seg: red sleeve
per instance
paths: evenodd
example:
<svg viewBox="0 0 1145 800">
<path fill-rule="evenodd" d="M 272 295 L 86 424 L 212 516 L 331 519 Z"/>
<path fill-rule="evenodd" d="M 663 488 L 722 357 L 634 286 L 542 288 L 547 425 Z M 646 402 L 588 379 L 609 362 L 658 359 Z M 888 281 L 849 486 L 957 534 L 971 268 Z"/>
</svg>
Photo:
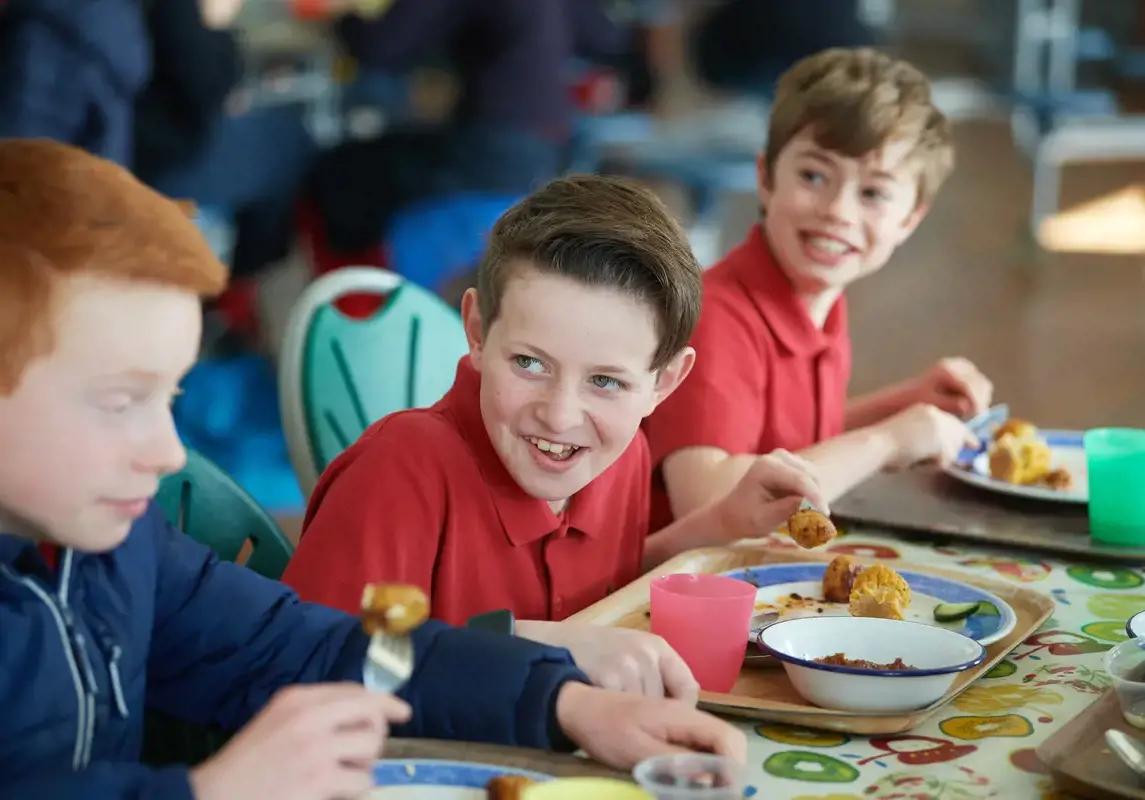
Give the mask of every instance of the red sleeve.
<svg viewBox="0 0 1145 800">
<path fill-rule="evenodd" d="M 720 448 L 732 454 L 756 453 L 762 436 L 764 421 L 763 408 L 766 384 L 765 352 L 757 329 L 760 323 L 756 320 L 754 327 L 735 302 L 714 294 L 705 297 L 700 320 L 691 343 L 696 351 L 695 365 L 689 375 L 645 422 L 653 467 L 658 467 L 665 457 L 681 449 L 702 446 Z"/>
<path fill-rule="evenodd" d="M 370 582 L 398 582 L 416 584 L 433 597 L 433 571 L 443 527 L 446 502 L 445 475 L 437 455 L 450 450 L 447 446 L 439 447 L 421 422 L 437 423 L 422 414 L 385 420 L 332 462 L 321 477 L 309 503 L 298 548 L 284 573 L 283 582 L 295 589 L 302 599 L 358 614 L 364 585 Z"/>
</svg>

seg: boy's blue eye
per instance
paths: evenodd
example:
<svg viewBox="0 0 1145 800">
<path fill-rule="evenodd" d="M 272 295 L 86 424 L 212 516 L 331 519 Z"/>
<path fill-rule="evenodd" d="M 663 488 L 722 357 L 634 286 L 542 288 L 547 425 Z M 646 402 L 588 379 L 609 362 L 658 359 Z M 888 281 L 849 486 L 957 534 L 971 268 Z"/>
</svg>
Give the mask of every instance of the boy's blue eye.
<svg viewBox="0 0 1145 800">
<path fill-rule="evenodd" d="M 536 371 L 536 368 L 540 367 L 541 363 L 538 359 L 525 355 L 514 355 L 514 361 L 517 367 L 525 371 Z"/>
<path fill-rule="evenodd" d="M 868 199 L 880 201 L 888 199 L 889 197 L 888 193 L 881 189 L 877 188 L 869 188 L 864 190 L 864 196 Z"/>
<path fill-rule="evenodd" d="M 817 171 L 811 170 L 802 170 L 800 173 L 800 178 L 806 182 L 813 184 L 821 182 L 823 179 L 823 175 Z"/>
<path fill-rule="evenodd" d="M 593 384 L 598 388 L 605 389 L 611 391 L 616 391 L 623 388 L 623 384 L 618 380 L 610 376 L 602 375 L 593 375 L 590 379 Z"/>
</svg>

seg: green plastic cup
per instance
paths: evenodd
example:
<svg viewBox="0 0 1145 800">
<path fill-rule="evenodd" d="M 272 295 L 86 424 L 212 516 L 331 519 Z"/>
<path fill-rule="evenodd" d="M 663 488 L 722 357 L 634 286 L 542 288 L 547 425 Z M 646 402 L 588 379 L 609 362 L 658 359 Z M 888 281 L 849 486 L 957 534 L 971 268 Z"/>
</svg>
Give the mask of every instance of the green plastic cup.
<svg viewBox="0 0 1145 800">
<path fill-rule="evenodd" d="M 1095 541 L 1114 546 L 1145 546 L 1145 430 L 1122 428 L 1091 429 L 1084 434 L 1084 444 L 1087 463 L 1089 495 L 1088 510 L 1091 536 Z"/>
</svg>

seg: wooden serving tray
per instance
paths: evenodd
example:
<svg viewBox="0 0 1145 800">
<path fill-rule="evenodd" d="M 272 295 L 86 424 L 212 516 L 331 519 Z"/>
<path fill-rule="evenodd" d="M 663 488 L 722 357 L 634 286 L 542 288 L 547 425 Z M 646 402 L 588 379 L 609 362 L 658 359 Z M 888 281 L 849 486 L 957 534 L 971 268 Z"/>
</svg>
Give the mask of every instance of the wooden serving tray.
<svg viewBox="0 0 1145 800">
<path fill-rule="evenodd" d="M 701 692 L 700 706 L 717 713 L 864 735 L 888 735 L 914 729 L 1004 658 L 1012 649 L 1039 629 L 1055 608 L 1052 599 L 1040 593 L 1007 583 L 987 580 L 963 573 L 900 562 L 883 560 L 905 569 L 954 579 L 986 589 L 1011 605 L 1018 619 L 1014 630 L 1005 638 L 987 647 L 987 657 L 979 667 L 961 673 L 949 692 L 933 705 L 905 715 L 900 713 L 877 715 L 820 708 L 807 702 L 795 691 L 781 667 L 745 667 L 730 694 Z M 713 573 L 766 564 L 829 561 L 833 555 L 814 551 L 787 551 L 738 544 L 732 547 L 702 549 L 681 554 L 606 598 L 569 618 L 571 622 L 649 630 L 649 584 L 654 577 L 672 573 Z M 856 558 L 859 563 L 876 563 L 872 560 Z"/>
<path fill-rule="evenodd" d="M 1098 700 L 1045 741 L 1036 751 L 1039 759 L 1048 770 L 1059 790 L 1072 796 L 1092 800 L 1145 800 L 1145 779 L 1138 778 L 1109 748 L 1104 739 L 1105 730 L 1112 728 L 1120 730 L 1139 740 L 1145 739 L 1145 732 L 1134 728 L 1127 723 L 1122 715 L 1115 693 L 1110 690 Z"/>
</svg>

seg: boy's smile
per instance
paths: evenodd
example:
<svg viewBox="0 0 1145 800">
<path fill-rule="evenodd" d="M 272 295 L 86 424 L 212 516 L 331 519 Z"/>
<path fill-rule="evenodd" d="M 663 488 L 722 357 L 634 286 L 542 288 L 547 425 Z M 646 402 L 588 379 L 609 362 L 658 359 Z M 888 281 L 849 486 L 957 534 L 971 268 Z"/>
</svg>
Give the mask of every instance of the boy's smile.
<svg viewBox="0 0 1145 800">
<path fill-rule="evenodd" d="M 481 374 L 481 411 L 493 447 L 515 481 L 531 496 L 548 501 L 559 512 L 569 498 L 613 464 L 632 442 L 641 422 L 675 386 L 690 367 L 692 355 L 689 349 L 659 374 L 649 370 L 659 342 L 655 313 L 651 307 L 612 288 L 587 286 L 574 280 L 522 266 L 505 286 L 498 315 L 482 340 L 481 323 L 474 290 L 467 295 L 463 310 L 474 365 Z"/>
</svg>

